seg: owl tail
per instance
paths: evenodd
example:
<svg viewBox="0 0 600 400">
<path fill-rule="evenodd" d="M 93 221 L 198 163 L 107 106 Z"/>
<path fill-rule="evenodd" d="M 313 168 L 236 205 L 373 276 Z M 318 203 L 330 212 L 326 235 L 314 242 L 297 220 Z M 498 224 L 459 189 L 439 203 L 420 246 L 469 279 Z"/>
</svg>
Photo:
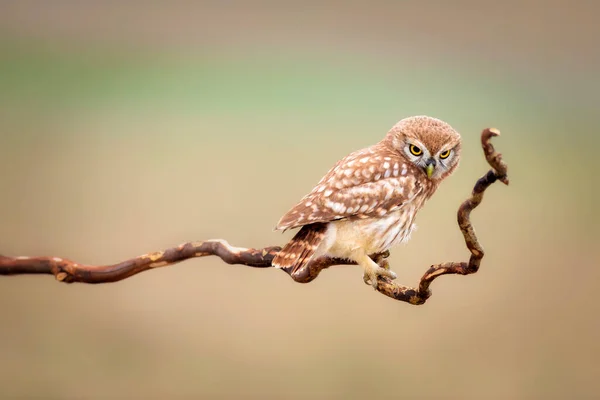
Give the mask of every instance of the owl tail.
<svg viewBox="0 0 600 400">
<path fill-rule="evenodd" d="M 293 238 L 283 248 L 272 261 L 272 265 L 277 268 L 285 269 L 290 274 L 297 272 L 306 267 L 313 257 L 319 245 L 323 241 L 327 229 L 327 225 L 323 223 L 316 223 L 303 226 Z"/>
</svg>

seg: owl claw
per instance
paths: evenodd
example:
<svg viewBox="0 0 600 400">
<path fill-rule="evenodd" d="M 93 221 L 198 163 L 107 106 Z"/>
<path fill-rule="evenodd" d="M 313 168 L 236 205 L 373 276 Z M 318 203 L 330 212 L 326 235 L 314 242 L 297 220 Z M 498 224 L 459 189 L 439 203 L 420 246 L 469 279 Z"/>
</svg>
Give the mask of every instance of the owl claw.
<svg viewBox="0 0 600 400">
<path fill-rule="evenodd" d="M 392 280 L 397 278 L 397 274 L 389 269 L 389 265 L 386 265 L 386 268 L 380 267 L 376 267 L 365 270 L 363 277 L 364 282 L 372 286 L 376 291 L 378 286 L 378 279 L 380 276 L 388 278 Z"/>
</svg>

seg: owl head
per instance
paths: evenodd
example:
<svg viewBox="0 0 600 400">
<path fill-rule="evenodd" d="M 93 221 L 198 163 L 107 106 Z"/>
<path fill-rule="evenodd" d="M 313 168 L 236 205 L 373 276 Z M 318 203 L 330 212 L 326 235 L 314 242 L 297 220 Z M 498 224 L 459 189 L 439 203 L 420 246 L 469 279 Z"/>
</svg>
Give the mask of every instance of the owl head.
<svg viewBox="0 0 600 400">
<path fill-rule="evenodd" d="M 458 166 L 461 148 L 461 138 L 458 132 L 445 122 L 435 118 L 426 116 L 416 116 L 403 119 L 393 126 L 384 139 L 384 143 L 389 145 L 411 164 L 416 165 L 430 180 L 439 181 L 450 175 Z"/>
</svg>

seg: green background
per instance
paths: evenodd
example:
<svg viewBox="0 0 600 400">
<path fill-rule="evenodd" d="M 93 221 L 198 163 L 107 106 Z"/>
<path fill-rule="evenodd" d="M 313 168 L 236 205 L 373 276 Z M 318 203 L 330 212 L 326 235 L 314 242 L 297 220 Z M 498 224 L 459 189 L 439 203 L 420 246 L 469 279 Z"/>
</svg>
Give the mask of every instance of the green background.
<svg viewBox="0 0 600 400">
<path fill-rule="evenodd" d="M 478 142 L 481 129 L 494 126 L 503 133 L 494 143 L 509 165 L 511 186 L 492 186 L 472 218 L 487 255 L 478 274 L 467 277 L 443 277 L 432 284 L 433 296 L 424 306 L 415 307 L 386 298 L 364 286 L 359 266 L 332 268 L 308 285 L 296 284 L 281 272 L 232 266 L 211 258 L 192 260 L 109 285 L 60 285 L 49 276 L 0 278 L 0 397 L 13 398 L 474 398 L 591 398 L 598 390 L 600 257 L 598 252 L 597 169 L 600 52 L 597 48 L 599 7 L 592 2 L 292 2 L 111 3 L 1 2 L 0 8 L 0 254 L 59 256 L 90 264 L 107 264 L 193 240 L 224 238 L 234 245 L 252 247 L 282 244 L 294 234 L 272 232 L 278 218 L 300 199 L 341 156 L 379 141 L 393 124 L 405 116 L 427 114 L 450 122 L 463 136 L 464 149 L 460 167 L 418 215 L 419 228 L 408 245 L 392 249 L 391 265 L 401 283 L 415 285 L 428 265 L 469 256 L 455 222 L 455 210 L 487 168 Z"/>
</svg>

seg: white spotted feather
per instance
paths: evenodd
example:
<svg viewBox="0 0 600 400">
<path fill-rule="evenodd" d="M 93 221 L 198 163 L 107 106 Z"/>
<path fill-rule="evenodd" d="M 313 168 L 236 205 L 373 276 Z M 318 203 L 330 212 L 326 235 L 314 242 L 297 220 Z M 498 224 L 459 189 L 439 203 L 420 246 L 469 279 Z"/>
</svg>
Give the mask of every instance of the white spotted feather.
<svg viewBox="0 0 600 400">
<path fill-rule="evenodd" d="M 379 156 L 372 156 L 386 149 L 374 148 L 378 145 L 352 153 L 340 161 L 327 173 L 316 187 L 295 206 L 282 217 L 277 225 L 276 230 L 286 230 L 316 222 L 328 222 L 340 219 L 353 217 L 364 218 L 371 216 L 380 217 L 401 207 L 408 202 L 422 190 L 415 176 L 407 176 L 407 167 L 398 156 L 389 155 L 383 158 Z"/>
</svg>

